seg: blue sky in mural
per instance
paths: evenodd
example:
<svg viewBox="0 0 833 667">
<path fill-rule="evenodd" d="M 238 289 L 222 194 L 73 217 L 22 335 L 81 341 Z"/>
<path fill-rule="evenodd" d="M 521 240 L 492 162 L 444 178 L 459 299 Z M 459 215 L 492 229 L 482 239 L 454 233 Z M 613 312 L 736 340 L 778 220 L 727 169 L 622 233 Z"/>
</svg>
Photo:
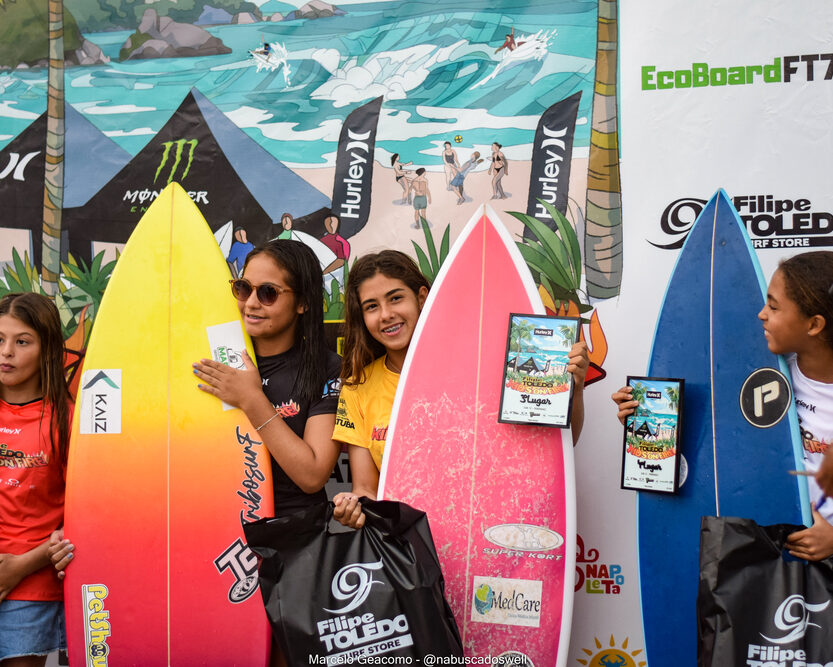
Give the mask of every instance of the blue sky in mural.
<svg viewBox="0 0 833 667">
<path fill-rule="evenodd" d="M 343 120 L 352 109 L 380 95 L 385 96 L 377 141 L 377 160 L 396 151 L 418 164 L 438 164 L 443 141 L 459 137 L 463 146 L 487 145 L 500 140 L 508 158 L 527 159 L 538 117 L 548 106 L 578 91 L 583 92 L 575 138 L 576 149 L 588 147 L 595 52 L 596 2 L 517 1 L 495 2 L 484 10 L 482 0 L 415 2 L 396 1 L 375 3 L 336 2 L 347 14 L 323 19 L 209 27 L 233 52 L 222 56 L 116 62 L 118 52 L 130 31 L 85 34 L 114 60 L 108 65 L 66 69 L 66 101 L 131 154 L 138 152 L 170 117 L 190 89 L 195 86 L 272 155 L 290 165 L 331 165 Z M 46 70 L 32 69 L 0 73 L 0 149 L 46 109 Z M 247 52 L 265 40 L 282 44 L 288 50 L 289 77 L 281 70 L 257 72 Z M 516 38 L 538 35 L 538 41 L 506 58 L 495 50 L 514 26 Z"/>
</svg>

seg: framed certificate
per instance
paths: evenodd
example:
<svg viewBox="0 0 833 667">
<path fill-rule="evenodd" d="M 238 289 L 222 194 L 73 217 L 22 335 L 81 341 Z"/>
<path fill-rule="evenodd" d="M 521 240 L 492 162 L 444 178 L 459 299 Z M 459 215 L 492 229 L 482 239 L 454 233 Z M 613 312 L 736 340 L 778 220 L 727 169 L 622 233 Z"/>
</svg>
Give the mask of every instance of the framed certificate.
<svg viewBox="0 0 833 667">
<path fill-rule="evenodd" d="M 656 378 L 628 376 L 627 383 L 633 390 L 633 399 L 639 402 L 634 413 L 626 418 L 624 434 L 621 488 L 675 494 L 679 487 L 680 441 L 684 383 L 683 379 Z"/>
<path fill-rule="evenodd" d="M 498 421 L 504 423 L 529 424 L 562 427 L 569 426 L 573 387 L 572 375 L 567 370 L 569 351 L 578 338 L 580 322 L 579 318 L 520 314 L 512 313 L 510 317 L 507 341 L 501 400 Z"/>
</svg>

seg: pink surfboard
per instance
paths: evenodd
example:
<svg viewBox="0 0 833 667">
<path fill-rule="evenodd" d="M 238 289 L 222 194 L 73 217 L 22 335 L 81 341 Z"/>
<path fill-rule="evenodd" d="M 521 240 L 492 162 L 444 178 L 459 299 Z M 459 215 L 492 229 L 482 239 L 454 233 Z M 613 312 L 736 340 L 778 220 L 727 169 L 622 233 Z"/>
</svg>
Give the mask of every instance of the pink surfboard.
<svg viewBox="0 0 833 667">
<path fill-rule="evenodd" d="M 379 497 L 402 501 L 427 512 L 444 575 L 447 595 L 459 627 L 467 656 L 511 656 L 517 664 L 565 666 L 570 632 L 575 566 L 575 493 L 572 442 L 569 429 L 499 423 L 498 416 L 510 313 L 544 314 L 544 308 L 528 268 L 510 236 L 490 207 L 473 216 L 458 238 L 433 285 L 409 349 L 394 403 L 380 481 Z"/>
</svg>

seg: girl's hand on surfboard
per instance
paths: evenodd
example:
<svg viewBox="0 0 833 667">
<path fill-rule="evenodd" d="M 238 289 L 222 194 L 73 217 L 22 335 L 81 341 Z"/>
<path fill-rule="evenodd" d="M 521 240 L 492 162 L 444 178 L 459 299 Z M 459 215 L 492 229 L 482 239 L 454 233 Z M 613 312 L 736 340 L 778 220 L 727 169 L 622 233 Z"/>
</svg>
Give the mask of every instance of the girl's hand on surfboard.
<svg viewBox="0 0 833 667">
<path fill-rule="evenodd" d="M 65 539 L 63 528 L 53 532 L 49 540 L 49 545 L 47 553 L 54 567 L 58 572 L 57 575 L 59 579 L 63 579 L 65 575 L 64 569 L 71 563 L 74 556 L 74 545 L 69 540 Z"/>
<path fill-rule="evenodd" d="M 333 499 L 334 506 L 333 517 L 343 525 L 356 529 L 361 528 L 365 522 L 365 515 L 362 510 L 361 504 L 357 496 L 351 493 L 345 492 L 339 492 Z"/>
<path fill-rule="evenodd" d="M 796 557 L 814 561 L 821 560 L 833 555 L 833 527 L 817 510 L 812 511 L 814 522 L 811 527 L 791 534 L 787 539 L 786 546 L 790 554 Z"/>
<path fill-rule="evenodd" d="M 262 381 L 255 365 L 244 349 L 242 356 L 246 369 L 236 369 L 216 361 L 205 359 L 193 364 L 194 374 L 204 382 L 198 385 L 199 389 L 216 397 L 228 404 L 245 410 L 246 402 L 262 396 Z"/>
<path fill-rule="evenodd" d="M 574 382 L 576 388 L 583 388 L 586 374 L 589 364 L 588 348 L 586 342 L 581 341 L 574 344 L 569 352 L 568 359 L 567 371 L 572 373 Z"/>
<path fill-rule="evenodd" d="M 818 485 L 827 496 L 833 497 L 833 448 L 829 448 L 815 476 Z"/>
<path fill-rule="evenodd" d="M 611 399 L 617 404 L 618 410 L 617 417 L 624 426 L 626 417 L 632 414 L 638 405 L 638 401 L 632 400 L 632 388 L 628 386 L 624 386 L 611 395 Z"/>
</svg>

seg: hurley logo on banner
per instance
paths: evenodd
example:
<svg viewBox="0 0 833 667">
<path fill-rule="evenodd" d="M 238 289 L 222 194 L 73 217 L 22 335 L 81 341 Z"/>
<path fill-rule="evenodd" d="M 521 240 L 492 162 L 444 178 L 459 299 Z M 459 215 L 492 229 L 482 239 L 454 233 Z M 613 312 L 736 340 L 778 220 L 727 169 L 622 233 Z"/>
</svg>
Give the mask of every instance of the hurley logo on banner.
<svg viewBox="0 0 833 667">
<path fill-rule="evenodd" d="M 341 568 L 332 579 L 331 590 L 333 598 L 345 604 L 322 610 L 336 616 L 317 621 L 316 628 L 325 652 L 324 664 L 343 664 L 367 657 L 380 655 L 413 645 L 407 618 L 403 613 L 389 618 L 379 617 L 378 605 L 374 605 L 374 590 L 382 591 L 390 585 L 380 576 L 384 573 L 382 560 L 375 562 L 349 564 Z"/>
<path fill-rule="evenodd" d="M 348 238 L 363 228 L 369 217 L 376 132 L 382 101 L 381 96 L 353 110 L 344 121 L 338 144 L 331 210 L 341 219 L 341 234 Z"/>
</svg>

